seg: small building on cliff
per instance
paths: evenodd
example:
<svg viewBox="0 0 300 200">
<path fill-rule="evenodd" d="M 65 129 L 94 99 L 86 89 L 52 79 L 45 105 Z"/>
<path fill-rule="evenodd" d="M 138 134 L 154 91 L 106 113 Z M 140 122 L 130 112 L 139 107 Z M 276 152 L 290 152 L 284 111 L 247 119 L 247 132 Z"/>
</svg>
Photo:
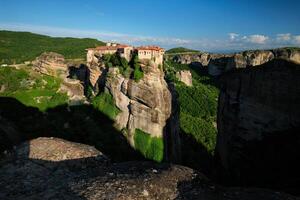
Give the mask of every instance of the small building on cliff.
<svg viewBox="0 0 300 200">
<path fill-rule="evenodd" d="M 143 46 L 135 48 L 135 50 L 137 54 L 139 59 L 142 60 L 153 60 L 156 64 L 161 65 L 163 62 L 163 58 L 164 52 L 165 52 L 163 48 L 156 46 Z"/>
<path fill-rule="evenodd" d="M 111 43 L 107 43 L 106 46 L 99 46 L 95 48 L 91 48 L 87 49 L 87 62 L 90 63 L 97 62 L 98 58 L 102 57 L 105 54 L 113 54 L 117 53 L 122 57 L 123 57 L 128 61 L 130 61 L 133 51 L 133 47 L 128 45 Z"/>
<path fill-rule="evenodd" d="M 125 45 L 123 44 L 107 43 L 106 46 L 100 46 L 95 48 L 91 48 L 87 49 L 87 63 L 91 64 L 92 63 L 97 63 L 99 59 L 100 58 L 105 54 L 113 54 L 117 53 L 128 61 L 131 59 L 133 54 L 135 53 L 137 54 L 139 59 L 142 60 L 153 60 L 157 65 L 161 65 L 163 62 L 164 49 L 160 47 L 156 46 L 143 46 L 134 48 L 133 46 Z"/>
</svg>

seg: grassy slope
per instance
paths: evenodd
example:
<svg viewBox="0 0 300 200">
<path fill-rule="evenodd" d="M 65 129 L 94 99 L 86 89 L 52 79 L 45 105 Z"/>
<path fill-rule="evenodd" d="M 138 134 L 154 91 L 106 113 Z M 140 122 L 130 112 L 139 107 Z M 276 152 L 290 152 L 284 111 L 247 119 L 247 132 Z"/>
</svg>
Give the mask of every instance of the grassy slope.
<svg viewBox="0 0 300 200">
<path fill-rule="evenodd" d="M 61 80 L 56 78 L 31 72 L 25 68 L 19 70 L 12 68 L 6 67 L 2 67 L 0 70 L 0 84 L 1 88 L 0 97 L 12 97 L 18 100 L 27 106 L 31 106 L 39 108 L 39 110 L 44 111 L 50 108 L 56 107 L 56 106 L 67 103 L 68 98 L 66 94 L 58 93 L 57 91 L 60 85 Z"/>
<path fill-rule="evenodd" d="M 25 32 L 0 31 L 0 64 L 3 63 L 10 64 L 17 63 L 21 63 L 25 61 L 32 60 L 43 52 L 48 51 L 53 51 L 59 53 L 63 55 L 67 58 L 85 58 L 86 54 L 85 49 L 89 47 L 104 45 L 104 43 L 95 39 L 91 39 L 87 38 L 83 39 L 75 38 L 66 38 L 52 37 Z"/>
<path fill-rule="evenodd" d="M 166 51 L 167 55 L 168 54 L 183 53 L 190 52 L 198 53 L 200 51 L 185 48 L 183 47 L 176 47 L 178 48 L 173 48 Z"/>
</svg>

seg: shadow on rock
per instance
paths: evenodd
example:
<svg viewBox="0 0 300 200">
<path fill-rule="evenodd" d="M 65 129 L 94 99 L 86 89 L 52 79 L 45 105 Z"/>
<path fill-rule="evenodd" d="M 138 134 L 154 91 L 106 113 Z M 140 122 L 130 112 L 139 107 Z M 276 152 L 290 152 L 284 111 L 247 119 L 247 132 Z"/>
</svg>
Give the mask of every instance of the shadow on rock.
<svg viewBox="0 0 300 200">
<path fill-rule="evenodd" d="M 111 164 L 110 159 L 95 148 L 87 145 L 71 142 L 57 138 L 51 138 L 41 137 L 21 144 L 14 150 L 6 154 L 4 158 L 0 160 L 0 198 L 3 199 L 158 199 L 166 199 L 176 195 L 176 191 L 177 182 L 183 180 L 191 179 L 193 170 L 179 166 L 173 166 L 166 163 L 158 164 L 153 162 L 139 161 L 135 161 Z"/>
<path fill-rule="evenodd" d="M 0 128 L 1 138 L 0 149 L 3 150 L 16 145 L 23 141 L 39 137 L 57 137 L 94 146 L 114 161 L 143 160 L 143 157 L 128 144 L 126 138 L 117 130 L 113 126 L 114 122 L 106 116 L 89 105 L 71 106 L 64 105 L 49 109 L 44 113 L 35 108 L 25 106 L 14 98 L 0 98 Z M 11 125 L 8 127 L 5 125 Z"/>
<path fill-rule="evenodd" d="M 196 141 L 194 137 L 186 133 L 182 130 L 181 130 L 180 134 L 182 149 L 182 162 L 185 165 L 198 170 L 204 173 L 206 176 L 211 177 L 213 173 L 213 159 L 212 154 L 207 151 L 206 147 L 205 147 L 200 143 Z"/>
</svg>

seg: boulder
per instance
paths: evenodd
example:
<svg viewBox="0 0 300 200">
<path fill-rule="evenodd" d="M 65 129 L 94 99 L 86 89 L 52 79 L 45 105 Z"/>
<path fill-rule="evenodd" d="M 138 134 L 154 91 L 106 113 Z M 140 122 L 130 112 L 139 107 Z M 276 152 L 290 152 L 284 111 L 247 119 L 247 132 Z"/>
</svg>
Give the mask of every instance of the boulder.
<svg viewBox="0 0 300 200">
<path fill-rule="evenodd" d="M 52 138 L 43 137 L 39 137 L 41 138 L 34 139 L 24 143 L 16 148 L 16 159 L 23 159 L 40 160 L 50 162 L 58 162 L 62 161 L 71 160 L 93 158 L 102 159 L 102 161 L 108 161 L 108 158 L 99 151 L 94 147 L 83 144 L 76 143 L 61 139 L 50 137 Z"/>
<path fill-rule="evenodd" d="M 176 73 L 176 78 L 177 76 L 178 80 L 182 82 L 188 86 L 192 86 L 192 75 L 190 71 L 188 70 L 182 70 Z"/>
<path fill-rule="evenodd" d="M 58 92 L 65 93 L 66 93 L 69 98 L 69 104 L 72 105 L 78 105 L 85 101 L 86 99 L 85 95 L 84 94 L 84 87 L 80 80 L 65 78 L 61 84 L 59 89 Z"/>
<path fill-rule="evenodd" d="M 63 55 L 57 53 L 51 52 L 45 52 L 43 53 L 33 61 L 33 69 L 40 73 L 52 76 L 65 78 L 66 77 L 68 76 L 68 68 Z"/>
<path fill-rule="evenodd" d="M 299 183 L 300 171 L 299 172 L 300 165 L 294 161 L 300 159 L 300 103 L 300 66 L 285 60 L 278 60 L 276 59 L 259 66 L 226 73 L 221 78 L 221 87 L 219 99 L 217 120 L 218 132 L 216 150 L 216 157 L 224 171 L 220 174 L 226 174 L 228 179 L 235 184 L 243 184 L 282 187 L 293 187 Z"/>
</svg>

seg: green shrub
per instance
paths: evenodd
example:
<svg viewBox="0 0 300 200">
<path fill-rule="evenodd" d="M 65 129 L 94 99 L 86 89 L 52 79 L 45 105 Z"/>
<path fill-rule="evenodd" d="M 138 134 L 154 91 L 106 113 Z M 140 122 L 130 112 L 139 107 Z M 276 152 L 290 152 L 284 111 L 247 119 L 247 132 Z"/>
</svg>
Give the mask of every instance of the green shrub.
<svg viewBox="0 0 300 200">
<path fill-rule="evenodd" d="M 124 77 L 129 78 L 131 74 L 131 70 L 127 60 L 125 58 L 121 57 L 117 54 L 105 54 L 102 59 L 103 59 L 104 62 L 106 67 L 110 68 L 113 67 L 118 67 L 119 69 L 119 71 Z"/>
<path fill-rule="evenodd" d="M 206 118 L 209 116 L 213 116 L 216 115 L 217 105 L 217 103 L 214 94 L 203 85 L 199 84 L 200 85 L 196 85 L 193 87 L 189 87 L 182 85 L 178 85 L 177 84 L 176 89 L 179 95 L 179 102 L 181 107 L 181 111 L 185 113 L 189 113 L 191 115 L 195 117 L 199 117 Z"/>
<path fill-rule="evenodd" d="M 157 162 L 161 162 L 163 160 L 164 154 L 164 148 L 163 139 L 161 138 L 155 137 L 151 137 L 151 135 L 139 129 L 137 129 L 135 130 L 134 141 L 136 150 L 137 150 L 143 154 L 146 158 L 153 160 Z"/>
<path fill-rule="evenodd" d="M 95 108 L 100 111 L 106 115 L 111 119 L 114 120 L 119 113 L 120 111 L 116 106 L 112 95 L 106 92 L 102 92 L 101 94 L 97 96 L 93 99 L 92 103 L 94 107 Z"/>
<path fill-rule="evenodd" d="M 102 57 L 103 62 L 106 64 L 108 62 L 110 62 L 111 54 L 104 54 Z"/>
<path fill-rule="evenodd" d="M 23 85 L 22 87 L 21 83 L 22 81 L 26 81 L 29 77 L 29 74 L 24 70 L 18 70 L 13 68 L 7 67 L 3 67 L 5 68 L 0 68 L 0 85 L 5 87 L 5 91 L 9 91 L 10 92 L 15 91 L 25 86 Z"/>
<path fill-rule="evenodd" d="M 214 122 L 207 120 L 206 120 L 199 117 L 194 117 L 185 113 L 180 113 L 180 123 L 181 128 L 185 133 L 193 136 L 199 144 L 203 145 L 207 150 L 209 152 L 213 152 L 215 147 L 216 142 L 216 138 L 217 132 L 212 123 Z"/>
<path fill-rule="evenodd" d="M 134 54 L 131 60 L 130 64 L 131 66 L 134 70 L 133 79 L 137 82 L 141 79 L 143 78 L 144 74 L 142 70 L 139 62 L 138 55 L 136 54 Z"/>
<path fill-rule="evenodd" d="M 141 79 L 143 78 L 144 74 L 142 70 L 141 71 L 140 66 L 139 66 L 135 68 L 134 71 L 134 76 L 133 76 L 135 81 L 137 82 Z"/>
<path fill-rule="evenodd" d="M 92 99 L 92 98 L 94 95 L 94 91 L 92 86 L 90 85 L 89 85 L 86 91 L 86 96 L 88 99 Z"/>
<path fill-rule="evenodd" d="M 111 62 L 113 66 L 121 66 L 121 57 L 119 55 L 115 53 L 116 54 L 111 54 L 110 58 L 110 62 Z"/>
</svg>

